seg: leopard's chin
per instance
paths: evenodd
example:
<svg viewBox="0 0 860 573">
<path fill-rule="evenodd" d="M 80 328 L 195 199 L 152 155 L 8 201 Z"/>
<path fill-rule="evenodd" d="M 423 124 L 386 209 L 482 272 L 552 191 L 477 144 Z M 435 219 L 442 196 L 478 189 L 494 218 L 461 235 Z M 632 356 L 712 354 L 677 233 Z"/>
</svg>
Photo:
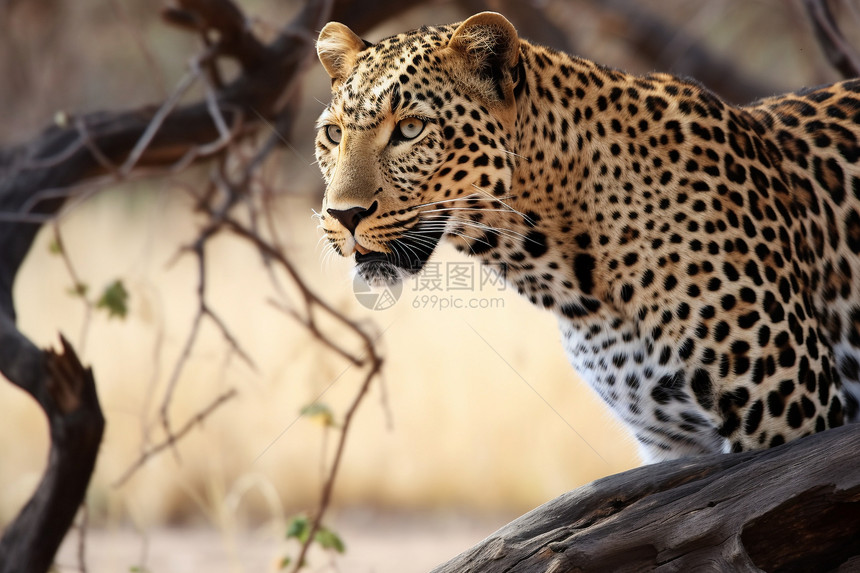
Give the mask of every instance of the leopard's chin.
<svg viewBox="0 0 860 573">
<path fill-rule="evenodd" d="M 372 251 L 362 248 L 363 253 L 357 250 L 355 254 L 356 272 L 361 279 L 371 286 L 390 286 L 399 283 L 421 271 L 434 251 L 442 236 L 442 226 L 438 224 L 425 228 L 424 224 L 420 223 L 401 237 L 387 244 L 389 252 L 385 253 Z"/>
<path fill-rule="evenodd" d="M 411 271 L 391 262 L 385 254 L 373 252 L 369 254 L 364 254 L 356 253 L 355 257 L 356 261 L 356 265 L 355 272 L 361 279 L 369 285 L 375 287 L 393 286 L 404 281 L 404 280 L 419 271 Z"/>
<path fill-rule="evenodd" d="M 432 252 L 425 257 L 402 257 L 389 253 L 371 252 L 364 254 L 356 252 L 355 256 L 356 264 L 356 273 L 368 284 L 375 287 L 390 286 L 400 283 L 421 271 Z"/>
</svg>

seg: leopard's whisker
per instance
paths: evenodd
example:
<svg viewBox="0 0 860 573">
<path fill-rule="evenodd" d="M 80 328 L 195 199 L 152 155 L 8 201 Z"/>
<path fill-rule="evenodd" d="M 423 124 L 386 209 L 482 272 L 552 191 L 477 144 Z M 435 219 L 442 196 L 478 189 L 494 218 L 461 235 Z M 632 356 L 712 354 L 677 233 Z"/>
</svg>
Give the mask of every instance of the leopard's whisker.
<svg viewBox="0 0 860 573">
<path fill-rule="evenodd" d="M 528 216 L 521 212 L 515 209 L 505 202 L 491 194 L 491 193 L 481 188 L 474 184 L 471 185 L 477 189 L 484 194 L 490 199 L 496 201 L 505 207 L 512 212 L 516 213 L 522 217 L 528 225 L 534 225 L 535 222 L 531 220 Z"/>
<path fill-rule="evenodd" d="M 532 162 L 531 158 L 524 156 L 508 150 L 502 149 L 501 150 L 502 152 L 522 159 L 530 163 Z"/>
<path fill-rule="evenodd" d="M 453 202 L 454 201 L 466 200 L 480 195 L 477 193 L 472 193 L 461 197 L 457 197 L 440 200 L 413 205 L 406 208 L 407 211 L 415 210 L 420 208 Z"/>
</svg>

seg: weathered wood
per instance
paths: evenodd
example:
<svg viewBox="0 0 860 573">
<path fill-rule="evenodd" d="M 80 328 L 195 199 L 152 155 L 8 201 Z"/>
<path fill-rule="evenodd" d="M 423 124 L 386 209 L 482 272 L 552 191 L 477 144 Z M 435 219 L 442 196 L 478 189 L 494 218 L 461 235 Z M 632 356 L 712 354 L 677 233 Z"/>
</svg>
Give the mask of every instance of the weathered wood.
<svg viewBox="0 0 860 573">
<path fill-rule="evenodd" d="M 48 419 L 51 441 L 48 466 L 36 491 L 0 539 L 0 573 L 34 573 L 47 571 L 52 564 L 54 555 L 71 525 L 85 495 L 95 464 L 104 429 L 105 421 L 97 398 L 95 382 L 91 370 L 82 366 L 74 351 L 62 338 L 63 353 L 33 351 L 40 355 L 33 358 L 40 363 L 39 387 L 42 391 L 36 398 L 44 410 Z"/>
<path fill-rule="evenodd" d="M 715 455 L 645 466 L 598 480 L 561 496 L 515 520 L 469 550 L 435 569 L 434 573 L 513 573 L 639 571 L 681 572 L 686 571 L 859 571 L 860 563 L 860 424 L 832 430 L 768 450 L 726 455 Z"/>
</svg>

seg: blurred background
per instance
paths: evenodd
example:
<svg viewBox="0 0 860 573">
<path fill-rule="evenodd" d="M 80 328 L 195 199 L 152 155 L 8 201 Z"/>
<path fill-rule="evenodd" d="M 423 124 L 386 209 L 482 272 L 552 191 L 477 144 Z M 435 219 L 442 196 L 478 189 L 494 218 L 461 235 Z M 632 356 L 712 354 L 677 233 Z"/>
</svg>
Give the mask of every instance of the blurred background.
<svg viewBox="0 0 860 573">
<path fill-rule="evenodd" d="M 197 307 L 195 262 L 175 254 L 197 236 L 201 222 L 185 189 L 208 177 L 205 165 L 173 176 L 121 184 L 100 191 L 59 221 L 64 247 L 80 279 L 96 292 L 120 278 L 130 294 L 126 319 L 91 312 L 70 291 L 74 283 L 56 248 L 52 226 L 45 226 L 15 284 L 20 329 L 41 347 L 58 345 L 58 331 L 70 338 L 94 371 L 108 427 L 88 495 L 87 571 L 274 571 L 297 544 L 284 536 L 292 515 L 315 508 L 337 430 L 298 412 L 315 399 L 329 407 L 337 423 L 357 392 L 363 374 L 320 345 L 305 329 L 268 303 L 273 289 L 252 248 L 227 236 L 213 242 L 208 275 L 209 300 L 255 363 L 253 369 L 232 352 L 218 331 L 205 323 L 179 380 L 169 413 L 179 426 L 229 387 L 239 393 L 169 450 L 150 460 L 120 487 L 113 484 L 138 457 L 174 364 L 181 354 Z M 313 156 L 314 121 L 328 99 L 329 79 L 315 64 L 307 73 L 292 144 L 271 155 L 262 169 L 278 197 L 272 207 L 288 252 L 311 288 L 376 338 L 385 360 L 382 379 L 374 382 L 350 433 L 327 524 L 344 539 L 347 553 L 334 557 L 312 552 L 310 571 L 423 572 L 472 545 L 514 517 L 589 481 L 639 465 L 631 440 L 565 362 L 553 319 L 504 289 L 432 289 L 416 281 L 408 283 L 391 309 L 371 310 L 354 296 L 349 261 L 325 257 L 311 210 L 319 205 L 323 187 Z M 363 35 L 370 41 L 420 25 L 451 23 L 489 6 L 507 14 L 522 35 L 631 72 L 671 71 L 695 77 L 728 99 L 739 102 L 839 79 L 821 54 L 801 1 L 781 0 L 537 0 L 533 2 L 425 1 Z M 64 115 L 134 107 L 163 101 L 201 47 L 193 36 L 163 25 L 158 4 L 145 0 L 0 0 L 0 146 L 23 142 Z M 0 528 L 11 520 L 35 488 L 45 466 L 48 441 L 45 418 L 29 397 L 7 383 L 0 385 Z M 261 38 L 271 38 L 302 6 L 294 0 L 239 0 Z M 848 0 L 830 3 L 854 46 L 860 25 L 859 3 Z M 58 571 L 78 571 L 80 543 L 72 530 L 57 560 Z M 433 259 L 444 281 L 465 259 L 444 248 Z"/>
</svg>

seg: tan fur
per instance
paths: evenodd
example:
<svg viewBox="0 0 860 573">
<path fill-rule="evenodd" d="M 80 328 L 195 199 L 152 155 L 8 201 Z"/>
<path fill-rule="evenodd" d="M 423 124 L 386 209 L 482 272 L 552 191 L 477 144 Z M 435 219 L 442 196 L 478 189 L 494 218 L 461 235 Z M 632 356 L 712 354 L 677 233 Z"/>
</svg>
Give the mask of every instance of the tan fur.
<svg viewBox="0 0 860 573">
<path fill-rule="evenodd" d="M 330 22 L 321 30 L 317 43 L 317 52 L 321 63 L 334 81 L 343 80 L 351 70 L 358 55 L 366 46 L 365 42 L 346 26 L 337 22 Z"/>
<path fill-rule="evenodd" d="M 483 12 L 473 16 L 461 24 L 455 31 L 449 43 L 449 49 L 455 56 L 464 60 L 466 65 L 459 68 L 458 80 L 469 86 L 482 99 L 490 102 L 499 99 L 491 82 L 481 78 L 480 71 L 490 65 L 490 61 L 500 64 L 507 69 L 512 69 L 518 64 L 520 43 L 517 32 L 511 23 L 500 14 L 493 12 Z M 511 103 L 513 86 L 511 81 L 506 90 L 505 103 Z"/>
</svg>

